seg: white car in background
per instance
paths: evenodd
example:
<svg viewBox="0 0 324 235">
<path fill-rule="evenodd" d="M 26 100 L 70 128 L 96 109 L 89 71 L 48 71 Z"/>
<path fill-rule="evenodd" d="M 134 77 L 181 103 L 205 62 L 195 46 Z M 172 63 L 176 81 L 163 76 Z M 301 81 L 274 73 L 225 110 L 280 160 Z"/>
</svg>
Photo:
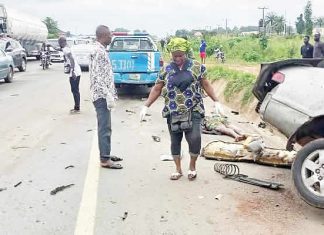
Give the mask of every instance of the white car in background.
<svg viewBox="0 0 324 235">
<path fill-rule="evenodd" d="M 82 71 L 88 70 L 89 68 L 89 64 L 90 56 L 91 52 L 95 49 L 95 44 L 89 43 L 85 44 L 81 44 L 73 45 L 71 48 L 73 54 L 76 58 L 77 61 L 80 66 Z"/>
<path fill-rule="evenodd" d="M 51 46 L 49 47 L 50 49 L 50 58 L 51 62 L 64 62 L 64 53 L 60 50 L 55 49 L 55 48 Z"/>
</svg>

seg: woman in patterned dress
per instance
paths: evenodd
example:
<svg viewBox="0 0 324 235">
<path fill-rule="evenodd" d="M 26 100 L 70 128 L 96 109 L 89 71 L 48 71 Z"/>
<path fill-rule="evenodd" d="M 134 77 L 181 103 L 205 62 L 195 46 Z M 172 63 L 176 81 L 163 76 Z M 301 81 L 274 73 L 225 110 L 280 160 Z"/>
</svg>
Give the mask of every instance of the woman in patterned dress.
<svg viewBox="0 0 324 235">
<path fill-rule="evenodd" d="M 201 123 L 205 113 L 203 101 L 203 89 L 207 94 L 215 103 L 215 108 L 216 114 L 223 115 L 222 108 L 217 98 L 211 85 L 206 76 L 207 74 L 206 68 L 198 62 L 187 58 L 187 53 L 190 49 L 189 42 L 182 38 L 172 38 L 167 46 L 172 55 L 172 60 L 161 73 L 150 93 L 148 98 L 143 107 L 140 114 L 141 121 L 144 120 L 147 110 L 157 99 L 161 94 L 164 99 L 165 103 L 162 113 L 163 117 L 167 119 L 168 128 L 170 133 L 171 143 L 171 153 L 175 162 L 176 170 L 170 177 L 171 180 L 177 180 L 182 176 L 181 159 L 181 142 L 184 134 L 189 147 L 190 161 L 188 175 L 188 180 L 193 180 L 197 177 L 196 162 L 201 150 Z M 191 112 L 192 127 L 188 130 L 180 131 L 174 131 L 171 127 L 171 119 L 188 111 Z"/>
</svg>

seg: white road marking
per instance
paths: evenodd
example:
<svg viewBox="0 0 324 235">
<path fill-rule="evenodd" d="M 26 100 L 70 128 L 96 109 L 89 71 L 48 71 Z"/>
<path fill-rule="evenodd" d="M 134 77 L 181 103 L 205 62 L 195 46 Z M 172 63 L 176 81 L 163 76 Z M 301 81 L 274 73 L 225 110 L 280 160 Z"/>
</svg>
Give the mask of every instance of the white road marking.
<svg viewBox="0 0 324 235">
<path fill-rule="evenodd" d="M 76 225 L 74 235 L 89 235 L 94 234 L 96 213 L 97 201 L 97 196 L 99 176 L 99 170 L 100 168 L 98 164 L 98 160 L 99 152 L 98 147 L 97 136 L 95 133 L 93 139 L 90 156 L 88 164 L 88 168 L 87 173 L 85 180 L 83 192 L 79 210 Z"/>
</svg>

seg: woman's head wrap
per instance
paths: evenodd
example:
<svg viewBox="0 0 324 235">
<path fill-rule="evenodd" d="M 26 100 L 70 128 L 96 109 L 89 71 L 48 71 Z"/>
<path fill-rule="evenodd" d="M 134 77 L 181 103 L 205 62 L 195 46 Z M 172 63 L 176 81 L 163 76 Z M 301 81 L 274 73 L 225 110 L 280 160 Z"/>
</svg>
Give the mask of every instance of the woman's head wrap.
<svg viewBox="0 0 324 235">
<path fill-rule="evenodd" d="M 190 49 L 190 44 L 186 39 L 182 38 L 172 38 L 168 44 L 167 47 L 170 52 L 180 51 L 184 52 L 188 52 Z"/>
</svg>

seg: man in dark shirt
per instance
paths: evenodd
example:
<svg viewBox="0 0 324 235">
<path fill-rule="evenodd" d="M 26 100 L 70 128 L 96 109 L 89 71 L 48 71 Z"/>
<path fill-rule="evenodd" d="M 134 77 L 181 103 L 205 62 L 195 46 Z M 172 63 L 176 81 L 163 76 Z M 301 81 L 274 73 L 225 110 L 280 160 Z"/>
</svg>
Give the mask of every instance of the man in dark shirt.
<svg viewBox="0 0 324 235">
<path fill-rule="evenodd" d="M 302 58 L 313 58 L 313 53 L 314 47 L 309 42 L 310 37 L 307 34 L 304 38 L 304 44 L 301 48 L 301 52 Z"/>
<path fill-rule="evenodd" d="M 165 45 L 166 41 L 163 39 L 161 39 L 160 42 L 162 52 L 164 52 Z"/>
<path fill-rule="evenodd" d="M 313 58 L 324 58 L 324 43 L 320 41 L 320 33 L 315 33 L 314 38 L 315 43 L 314 44 Z"/>
</svg>

